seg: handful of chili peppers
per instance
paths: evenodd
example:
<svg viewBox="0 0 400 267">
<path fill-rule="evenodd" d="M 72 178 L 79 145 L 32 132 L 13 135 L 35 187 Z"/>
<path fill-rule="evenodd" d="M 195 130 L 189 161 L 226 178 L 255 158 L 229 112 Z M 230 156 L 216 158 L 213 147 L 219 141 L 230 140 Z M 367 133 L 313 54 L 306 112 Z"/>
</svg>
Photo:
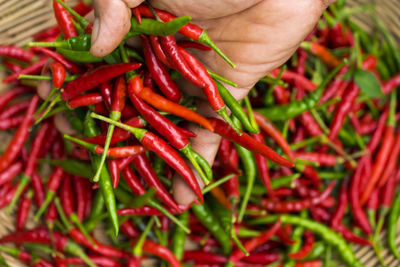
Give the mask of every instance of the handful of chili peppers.
<svg viewBox="0 0 400 267">
<path fill-rule="evenodd" d="M 0 250 L 32 266 L 139 266 L 151 257 L 164 266 L 333 266 L 342 263 L 351 266 L 363 266 L 353 252 L 355 245 L 370 246 L 382 266 L 386 263 L 380 252 L 386 247 L 400 260 L 400 253 L 395 241 L 400 210 L 400 193 L 397 189 L 400 177 L 400 132 L 396 125 L 399 118 L 396 89 L 400 87 L 400 51 L 379 20 L 375 19 L 379 34 L 373 37 L 367 34 L 346 15 L 351 13 L 343 1 L 338 1 L 325 12 L 318 25 L 288 62 L 259 81 L 243 101 L 238 102 L 224 86 L 236 84 L 206 69 L 187 49 L 214 50 L 234 68 L 234 63 L 213 43 L 205 31 L 190 22 L 191 17 L 179 17 L 143 4 L 133 9 L 132 27 L 126 38 L 139 36 L 143 49 L 137 50 L 123 42 L 110 54 L 100 59 L 89 53 L 92 25 L 84 16 L 93 8 L 82 1 L 72 9 L 61 0 L 52 0 L 58 25 L 36 35 L 26 48 L 0 45 L 0 56 L 9 75 L 2 80 L 12 88 L 0 96 L 0 129 L 13 132 L 13 137 L 0 157 L 0 207 L 10 212 L 16 209 L 16 232 L 0 237 Z M 223 137 L 213 166 L 190 146 L 190 139 L 197 136 L 188 128 L 193 123 Z M 180 76 L 200 88 L 218 117 L 206 118 L 197 113 L 192 99 L 180 90 L 175 80 Z M 197 196 L 196 202 L 186 206 L 178 205 L 171 196 L 171 177 L 177 172 Z M 104 225 L 102 234 L 109 237 L 109 242 L 100 241 L 92 234 L 99 224 Z M 38 90 L 42 80 L 52 82 L 47 94 Z M 26 227 L 29 212 L 34 213 L 34 228 Z M 189 39 L 177 42 L 173 34 L 178 32 Z M 388 234 L 386 243 L 380 239 L 383 229 Z M 202 190 L 195 176 L 200 177 L 206 186 Z M 50 173 L 43 172 L 44 166 L 50 166 Z M 3 246 L 13 242 L 17 247 Z M 68 122 L 62 130 L 60 122 Z"/>
</svg>

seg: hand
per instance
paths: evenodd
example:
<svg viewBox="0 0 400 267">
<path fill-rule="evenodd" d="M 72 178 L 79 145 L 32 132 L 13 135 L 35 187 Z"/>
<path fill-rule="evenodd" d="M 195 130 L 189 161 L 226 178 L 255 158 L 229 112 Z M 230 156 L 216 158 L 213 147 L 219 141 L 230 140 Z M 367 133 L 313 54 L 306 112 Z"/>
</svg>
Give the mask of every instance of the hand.
<svg viewBox="0 0 400 267">
<path fill-rule="evenodd" d="M 234 70 L 213 52 L 207 52 L 191 51 L 206 67 L 238 84 L 237 88 L 226 86 L 235 98 L 239 100 L 245 97 L 256 82 L 268 72 L 284 63 L 295 51 L 317 22 L 321 14 L 331 1 L 325 0 L 249 0 L 245 1 L 231 0 L 216 1 L 212 0 L 156 0 L 150 2 L 154 7 L 168 11 L 178 16 L 185 15 L 192 16 L 193 22 L 207 31 L 212 39 L 220 48 L 237 66 Z M 130 24 L 130 12 L 129 8 L 137 6 L 142 1 L 132 0 L 95 0 L 95 9 L 96 19 L 93 32 L 94 36 L 91 51 L 95 56 L 102 56 L 110 52 L 115 48 L 129 30 Z M 198 135 L 191 143 L 193 149 L 199 153 L 212 165 L 220 142 L 220 136 L 194 126 L 193 131 Z M 175 176 L 173 182 L 174 197 L 179 204 L 189 204 L 195 199 L 195 195 L 180 177 Z M 183 83 L 180 88 L 189 94 L 199 97 L 198 106 L 198 112 L 206 116 L 215 116 L 215 112 L 210 109 L 200 90 L 191 84 Z M 200 178 L 199 183 L 204 186 Z"/>
</svg>

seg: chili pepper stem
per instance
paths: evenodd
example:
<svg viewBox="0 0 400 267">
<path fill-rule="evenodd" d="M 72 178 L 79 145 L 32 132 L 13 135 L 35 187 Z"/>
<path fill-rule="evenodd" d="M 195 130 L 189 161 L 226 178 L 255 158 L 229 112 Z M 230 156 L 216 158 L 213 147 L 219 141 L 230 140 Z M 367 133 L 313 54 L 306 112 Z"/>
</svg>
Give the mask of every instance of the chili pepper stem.
<svg viewBox="0 0 400 267">
<path fill-rule="evenodd" d="M 334 150 L 339 154 L 354 167 L 358 166 L 357 165 L 357 164 L 353 158 L 342 149 L 332 142 L 326 135 L 323 135 L 319 137 L 322 144 L 326 144 Z"/>
<path fill-rule="evenodd" d="M 232 178 L 235 177 L 235 174 L 230 174 L 225 176 L 220 179 L 219 179 L 208 186 L 204 188 L 203 187 L 202 193 L 205 194 L 212 190 L 213 188 L 217 187 L 226 182 Z"/>
<path fill-rule="evenodd" d="M 203 30 L 203 31 L 199 37 L 198 41 L 209 46 L 219 55 L 233 68 L 237 67 L 236 66 L 225 54 L 221 51 L 211 39 L 205 30 Z"/>
<path fill-rule="evenodd" d="M 228 80 L 228 79 L 217 74 L 207 69 L 208 74 L 214 79 L 218 80 L 234 87 L 237 87 L 238 85 L 232 81 Z"/>
<path fill-rule="evenodd" d="M 141 257 L 142 255 L 142 251 L 143 245 L 147 236 L 147 235 L 154 223 L 155 216 L 152 216 L 147 224 L 145 229 L 140 236 L 138 240 L 134 246 L 132 252 L 133 255 L 137 257 Z"/>
<path fill-rule="evenodd" d="M 78 228 L 88 240 L 92 245 L 95 249 L 97 246 L 94 241 L 92 237 L 91 237 L 86 229 L 82 223 L 79 219 L 76 213 L 74 211 L 69 217 L 70 219 Z"/>
<path fill-rule="evenodd" d="M 51 102 L 50 104 L 43 113 L 40 118 L 39 118 L 35 121 L 35 125 L 36 125 L 43 121 L 50 112 L 54 106 L 58 103 L 62 101 L 61 96 L 60 94 L 57 94 Z"/>
<path fill-rule="evenodd" d="M 98 168 L 93 178 L 94 183 L 95 182 L 98 182 L 100 177 L 100 173 L 102 168 L 104 165 L 107 155 L 108 150 L 111 142 L 111 139 L 113 135 L 115 127 L 115 125 L 111 124 L 110 124 L 108 129 L 103 153 L 102 153 Z M 121 117 L 121 112 L 112 111 L 110 114 L 110 119 L 116 121 L 118 121 Z"/>
<path fill-rule="evenodd" d="M 46 194 L 45 200 L 44 201 L 37 212 L 34 217 L 34 221 L 37 222 L 42 215 L 46 210 L 48 206 L 49 206 L 51 202 L 54 198 L 55 196 L 55 192 L 53 191 L 48 191 Z"/>
<path fill-rule="evenodd" d="M 241 130 L 233 123 L 227 112 L 226 107 L 224 107 L 217 111 L 216 111 L 218 115 L 220 115 L 235 131 L 240 137 L 242 134 Z"/>
<path fill-rule="evenodd" d="M 30 182 L 31 180 L 31 178 L 24 174 L 23 174 L 20 179 L 19 184 L 15 193 L 7 209 L 6 214 L 9 215 L 13 210 L 17 202 L 20 198 L 26 187 Z"/>
<path fill-rule="evenodd" d="M 90 23 L 90 21 L 81 16 L 81 15 L 74 10 L 70 7 L 64 2 L 61 0 L 57 0 L 57 2 L 63 6 L 78 22 L 83 28 L 86 28 Z"/>
<path fill-rule="evenodd" d="M 204 172 L 196 160 L 191 149 L 190 144 L 188 144 L 183 148 L 179 150 L 189 159 L 189 160 L 192 164 L 203 181 L 205 185 L 207 185 L 211 182 L 205 174 Z"/>
</svg>

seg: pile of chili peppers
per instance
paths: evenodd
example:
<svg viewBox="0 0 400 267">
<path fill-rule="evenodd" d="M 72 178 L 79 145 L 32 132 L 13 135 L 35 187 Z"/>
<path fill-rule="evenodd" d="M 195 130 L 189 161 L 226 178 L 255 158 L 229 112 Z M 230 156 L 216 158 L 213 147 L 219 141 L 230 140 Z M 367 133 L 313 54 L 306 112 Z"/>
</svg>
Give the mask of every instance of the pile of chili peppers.
<svg viewBox="0 0 400 267">
<path fill-rule="evenodd" d="M 225 87 L 234 83 L 205 68 L 187 49 L 213 50 L 234 66 L 210 39 L 205 31 L 190 22 L 190 17 L 177 17 L 144 4 L 133 9 L 132 28 L 125 38 L 139 36 L 142 46 L 141 50 L 134 49 L 123 41 L 116 50 L 101 59 L 89 53 L 92 24 L 83 17 L 93 9 L 82 1 L 72 9 L 61 0 L 52 0 L 58 25 L 36 35 L 26 48 L 0 45 L 0 56 L 9 75 L 2 80 L 12 88 L 0 95 L 0 129 L 15 133 L 0 157 L 0 206 L 9 213 L 16 209 L 15 221 L 16 231 L 0 237 L 0 250 L 32 266 L 140 266 L 148 258 L 157 258 L 158 264 L 176 266 L 331 266 L 344 263 L 348 266 L 363 266 L 353 253 L 354 245 L 370 246 L 374 250 L 381 264 L 385 264 L 380 252 L 387 247 L 400 260 L 400 254 L 395 242 L 400 211 L 400 193 L 396 190 L 400 179 L 400 132 L 396 125 L 399 118 L 396 89 L 400 87 L 400 52 L 387 31 L 377 19 L 377 36 L 369 36 L 348 17 L 353 11 L 340 1 L 330 7 L 314 30 L 288 62 L 259 81 L 243 101 L 236 101 Z M 191 122 L 223 137 L 213 166 L 189 146 L 195 134 L 187 128 Z M 210 105 L 220 117 L 206 118 L 196 113 L 193 99 L 181 92 L 175 80 L 182 77 L 202 89 Z M 171 196 L 171 177 L 176 172 L 181 176 L 197 196 L 196 202 L 186 206 L 178 205 Z M 51 84 L 51 90 L 44 96 L 37 89 L 42 80 Z M 71 125 L 61 133 L 57 124 L 62 119 Z M 191 165 L 207 187 L 201 189 L 192 170 Z M 26 226 L 29 213 L 33 213 L 34 228 Z M 177 42 L 173 35 L 178 32 L 188 39 Z M 386 229 L 387 241 L 383 242 L 379 235 Z M 1 255 L 1 264 L 8 265 Z"/>
</svg>

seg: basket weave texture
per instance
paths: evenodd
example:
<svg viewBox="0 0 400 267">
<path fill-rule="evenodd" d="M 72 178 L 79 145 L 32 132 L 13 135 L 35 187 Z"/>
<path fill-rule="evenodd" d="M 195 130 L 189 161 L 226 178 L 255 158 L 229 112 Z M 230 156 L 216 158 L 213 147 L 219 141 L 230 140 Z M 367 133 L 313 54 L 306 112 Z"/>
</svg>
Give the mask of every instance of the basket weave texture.
<svg viewBox="0 0 400 267">
<path fill-rule="evenodd" d="M 51 0 L 0 0 L 0 44 L 10 44 L 23 45 L 30 40 L 32 35 L 56 24 L 52 11 L 52 7 Z M 349 7 L 355 7 L 367 4 L 373 5 L 379 17 L 395 38 L 398 44 L 400 44 L 400 0 L 348 0 L 347 2 Z M 372 248 L 367 247 L 353 246 L 356 255 L 366 267 L 371 267 L 380 266 L 377 258 Z M 14 216 L 6 215 L 2 209 L 0 212 L 0 237 L 10 232 L 14 231 Z M 371 17 L 364 13 L 354 14 L 354 20 L 364 29 L 371 33 L 375 30 Z M 388 267 L 396 267 L 400 266 L 400 261 L 395 259 L 389 251 L 385 249 L 382 254 Z M 3 150 L 11 137 L 10 133 L 1 132 L 0 137 L 0 150 Z M 12 267 L 26 266 L 7 255 L 3 255 Z M 381 233 L 381 239 L 385 245 L 386 240 L 386 233 Z M 77 0 L 65 0 L 68 4 L 73 5 Z M 7 88 L 0 84 L 0 93 Z M 397 241 L 398 247 L 400 243 L 400 235 L 398 235 Z M 3 79 L 4 73 L 0 72 L 0 80 Z M 33 221 L 28 219 L 28 229 L 29 227 L 29 221 Z M 154 264 L 144 264 L 150 266 Z"/>
</svg>

